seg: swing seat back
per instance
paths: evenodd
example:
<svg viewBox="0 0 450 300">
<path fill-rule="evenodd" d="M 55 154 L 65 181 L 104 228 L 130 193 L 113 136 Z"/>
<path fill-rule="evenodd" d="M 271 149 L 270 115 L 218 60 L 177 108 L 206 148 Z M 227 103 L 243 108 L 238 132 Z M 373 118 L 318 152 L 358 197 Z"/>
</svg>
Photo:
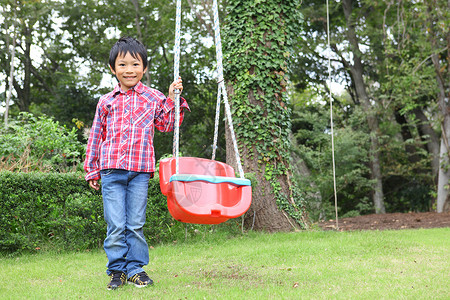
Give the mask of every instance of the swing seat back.
<svg viewBox="0 0 450 300">
<path fill-rule="evenodd" d="M 169 211 L 176 220 L 186 223 L 205 224 L 218 224 L 226 221 L 231 218 L 239 217 L 247 211 L 251 203 L 251 187 L 249 179 L 235 178 L 234 168 L 224 163 L 206 159 L 190 157 L 179 157 L 179 174 L 175 174 L 176 170 L 176 158 L 169 158 L 161 160 L 159 172 L 160 180 L 160 187 L 163 194 L 167 196 L 168 206 Z"/>
</svg>

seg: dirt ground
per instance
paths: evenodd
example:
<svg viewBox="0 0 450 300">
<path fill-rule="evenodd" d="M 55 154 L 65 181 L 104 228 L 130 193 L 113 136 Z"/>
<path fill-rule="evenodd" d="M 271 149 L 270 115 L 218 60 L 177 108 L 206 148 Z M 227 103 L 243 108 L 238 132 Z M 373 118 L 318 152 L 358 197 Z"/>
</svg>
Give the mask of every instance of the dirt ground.
<svg viewBox="0 0 450 300">
<path fill-rule="evenodd" d="M 450 227 L 450 212 L 442 213 L 426 212 L 424 213 L 398 213 L 378 214 L 374 214 L 348 218 L 338 219 L 339 231 L 363 230 L 385 230 L 410 229 L 427 228 Z M 336 230 L 336 220 L 320 221 L 318 226 L 325 230 Z"/>
</svg>

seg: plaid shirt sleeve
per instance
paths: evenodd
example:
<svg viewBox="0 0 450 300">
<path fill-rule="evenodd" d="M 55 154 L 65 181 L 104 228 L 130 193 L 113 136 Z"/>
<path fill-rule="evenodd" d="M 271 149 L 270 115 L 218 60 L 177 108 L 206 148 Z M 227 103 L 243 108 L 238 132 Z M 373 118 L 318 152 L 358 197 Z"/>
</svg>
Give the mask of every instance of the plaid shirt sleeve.
<svg viewBox="0 0 450 300">
<path fill-rule="evenodd" d="M 173 131 L 174 127 L 175 113 L 175 101 L 170 98 L 166 98 L 161 92 L 162 96 L 158 104 L 155 115 L 155 126 L 159 131 L 164 132 L 168 132 Z M 180 126 L 183 121 L 184 117 L 184 109 L 190 110 L 189 106 L 184 98 L 180 97 Z"/>
<path fill-rule="evenodd" d="M 84 164 L 84 169 L 87 173 L 85 177 L 86 181 L 93 180 L 100 180 L 100 147 L 102 142 L 105 138 L 105 133 L 106 133 L 104 121 L 104 112 L 102 108 L 102 100 L 101 98 L 98 104 L 89 137 L 86 153 L 86 158 Z"/>
</svg>

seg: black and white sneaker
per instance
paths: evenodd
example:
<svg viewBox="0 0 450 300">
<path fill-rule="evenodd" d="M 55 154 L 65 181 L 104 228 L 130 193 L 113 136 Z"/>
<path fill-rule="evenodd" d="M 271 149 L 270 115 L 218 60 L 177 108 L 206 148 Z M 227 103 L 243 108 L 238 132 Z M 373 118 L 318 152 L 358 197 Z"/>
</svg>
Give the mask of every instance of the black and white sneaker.
<svg viewBox="0 0 450 300">
<path fill-rule="evenodd" d="M 148 286 L 153 284 L 153 281 L 149 277 L 145 271 L 144 271 L 134 275 L 128 279 L 128 284 L 133 284 L 137 287 L 140 288 Z"/>
<path fill-rule="evenodd" d="M 126 281 L 126 274 L 122 272 L 118 271 L 113 271 L 110 275 L 110 281 L 106 288 L 109 290 L 114 290 L 122 286 Z"/>
</svg>

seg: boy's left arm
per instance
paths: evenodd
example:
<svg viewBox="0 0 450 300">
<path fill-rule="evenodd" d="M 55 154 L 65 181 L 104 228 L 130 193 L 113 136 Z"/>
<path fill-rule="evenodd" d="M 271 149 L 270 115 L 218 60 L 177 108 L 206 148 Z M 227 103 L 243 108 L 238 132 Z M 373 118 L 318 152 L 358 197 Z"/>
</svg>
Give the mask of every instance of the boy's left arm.
<svg viewBox="0 0 450 300">
<path fill-rule="evenodd" d="M 172 83 L 169 89 L 169 98 L 166 98 L 163 94 L 162 97 L 163 97 L 157 108 L 155 115 L 155 126 L 158 130 L 162 132 L 166 132 L 173 131 L 174 126 L 175 114 L 175 89 L 179 90 L 180 94 L 183 88 L 181 78 L 180 79 Z M 180 126 L 184 118 L 184 109 L 190 110 L 189 106 L 184 98 L 180 96 Z"/>
<path fill-rule="evenodd" d="M 155 117 L 155 126 L 159 131 L 164 132 L 168 132 L 173 131 L 174 127 L 175 119 L 175 101 L 170 98 L 164 98 L 161 102 L 156 112 Z M 184 109 L 190 110 L 189 106 L 184 98 L 180 97 L 180 126 L 183 121 L 184 117 Z"/>
</svg>

